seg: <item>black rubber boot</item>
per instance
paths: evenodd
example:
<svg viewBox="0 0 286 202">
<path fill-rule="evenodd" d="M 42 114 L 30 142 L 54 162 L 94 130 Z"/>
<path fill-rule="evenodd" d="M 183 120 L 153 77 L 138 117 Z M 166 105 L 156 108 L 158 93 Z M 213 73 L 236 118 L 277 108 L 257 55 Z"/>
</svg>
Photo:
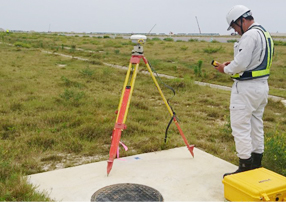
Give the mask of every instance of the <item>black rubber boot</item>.
<svg viewBox="0 0 286 202">
<path fill-rule="evenodd" d="M 239 166 L 238 170 L 234 171 L 236 172 L 231 173 L 227 173 L 222 176 L 225 177 L 225 176 L 234 174 L 242 172 L 249 170 L 253 169 L 252 168 L 252 157 L 248 158 L 250 159 L 239 159 Z"/>
<path fill-rule="evenodd" d="M 255 153 L 253 153 L 251 154 L 252 158 L 252 167 L 250 168 L 254 169 L 262 167 L 261 166 L 262 159 L 263 157 L 263 153 L 261 154 Z"/>
</svg>

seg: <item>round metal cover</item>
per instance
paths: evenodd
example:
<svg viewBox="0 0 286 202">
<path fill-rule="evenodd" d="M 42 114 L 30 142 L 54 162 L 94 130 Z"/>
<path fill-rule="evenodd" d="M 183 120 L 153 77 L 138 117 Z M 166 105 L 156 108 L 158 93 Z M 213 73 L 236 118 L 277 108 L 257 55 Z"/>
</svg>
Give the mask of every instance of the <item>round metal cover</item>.
<svg viewBox="0 0 286 202">
<path fill-rule="evenodd" d="M 161 194 L 156 190 L 150 187 L 144 185 L 127 183 L 123 183 L 121 184 L 117 184 L 104 187 L 100 189 L 93 194 L 91 198 L 91 201 L 122 201 L 163 201 L 163 198 Z"/>
</svg>

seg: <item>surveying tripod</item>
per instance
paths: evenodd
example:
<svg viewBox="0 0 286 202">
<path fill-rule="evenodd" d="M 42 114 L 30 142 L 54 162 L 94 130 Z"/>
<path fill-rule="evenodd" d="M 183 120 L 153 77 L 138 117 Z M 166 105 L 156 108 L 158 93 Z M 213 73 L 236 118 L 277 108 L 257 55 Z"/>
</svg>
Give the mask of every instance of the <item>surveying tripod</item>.
<svg viewBox="0 0 286 202">
<path fill-rule="evenodd" d="M 142 44 L 144 43 L 144 39 L 147 37 L 143 35 L 131 35 L 131 39 L 137 40 L 137 44 L 132 51 L 132 54 L 129 65 L 126 75 L 118 108 L 116 122 L 113 130 L 108 162 L 107 169 L 107 175 L 109 175 L 113 165 L 114 160 L 116 156 L 119 145 L 120 140 L 122 131 L 127 128 L 125 124 L 130 103 L 132 94 L 134 89 L 135 81 L 138 71 L 140 61 L 142 58 L 144 62 L 164 102 L 167 108 L 185 143 L 192 156 L 194 157 L 193 148 L 194 150 L 194 145 L 189 145 L 187 140 L 183 133 L 182 129 L 180 127 L 176 117 L 174 113 L 166 99 L 156 79 L 148 62 L 146 58 L 143 54 L 143 48 Z M 132 71 L 132 77 L 130 76 Z"/>
</svg>

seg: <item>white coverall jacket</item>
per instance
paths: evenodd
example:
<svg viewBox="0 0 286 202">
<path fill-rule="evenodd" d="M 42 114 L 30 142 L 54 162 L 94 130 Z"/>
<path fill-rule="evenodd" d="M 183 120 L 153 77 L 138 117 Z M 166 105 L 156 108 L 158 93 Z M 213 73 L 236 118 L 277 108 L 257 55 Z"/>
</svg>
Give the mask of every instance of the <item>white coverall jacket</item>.
<svg viewBox="0 0 286 202">
<path fill-rule="evenodd" d="M 247 80 L 236 80 L 235 78 L 232 88 L 230 102 L 230 117 L 232 132 L 235 141 L 237 156 L 242 159 L 246 159 L 250 158 L 252 152 L 260 154 L 264 152 L 264 142 L 263 117 L 264 109 L 268 101 L 268 95 L 269 89 L 267 80 L 268 76 L 264 77 Z M 251 29 L 252 26 L 260 24 L 254 22 L 242 36 L 239 42 L 234 44 L 234 60 L 229 65 L 225 66 L 224 71 L 227 74 L 233 75 L 237 73 L 241 75 L 244 71 L 253 69 L 260 65 L 266 53 L 266 40 L 262 31 L 255 29 Z"/>
</svg>

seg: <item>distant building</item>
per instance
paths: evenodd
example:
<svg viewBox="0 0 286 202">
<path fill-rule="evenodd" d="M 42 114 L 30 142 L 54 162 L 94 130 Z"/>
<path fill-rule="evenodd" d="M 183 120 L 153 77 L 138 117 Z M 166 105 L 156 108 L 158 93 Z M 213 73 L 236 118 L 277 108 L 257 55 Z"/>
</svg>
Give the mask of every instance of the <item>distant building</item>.
<svg viewBox="0 0 286 202">
<path fill-rule="evenodd" d="M 188 34 L 185 33 L 178 33 L 175 35 L 182 35 L 183 36 Z"/>
<path fill-rule="evenodd" d="M 217 33 L 189 33 L 186 35 L 193 36 L 218 36 L 221 34 Z"/>
</svg>

